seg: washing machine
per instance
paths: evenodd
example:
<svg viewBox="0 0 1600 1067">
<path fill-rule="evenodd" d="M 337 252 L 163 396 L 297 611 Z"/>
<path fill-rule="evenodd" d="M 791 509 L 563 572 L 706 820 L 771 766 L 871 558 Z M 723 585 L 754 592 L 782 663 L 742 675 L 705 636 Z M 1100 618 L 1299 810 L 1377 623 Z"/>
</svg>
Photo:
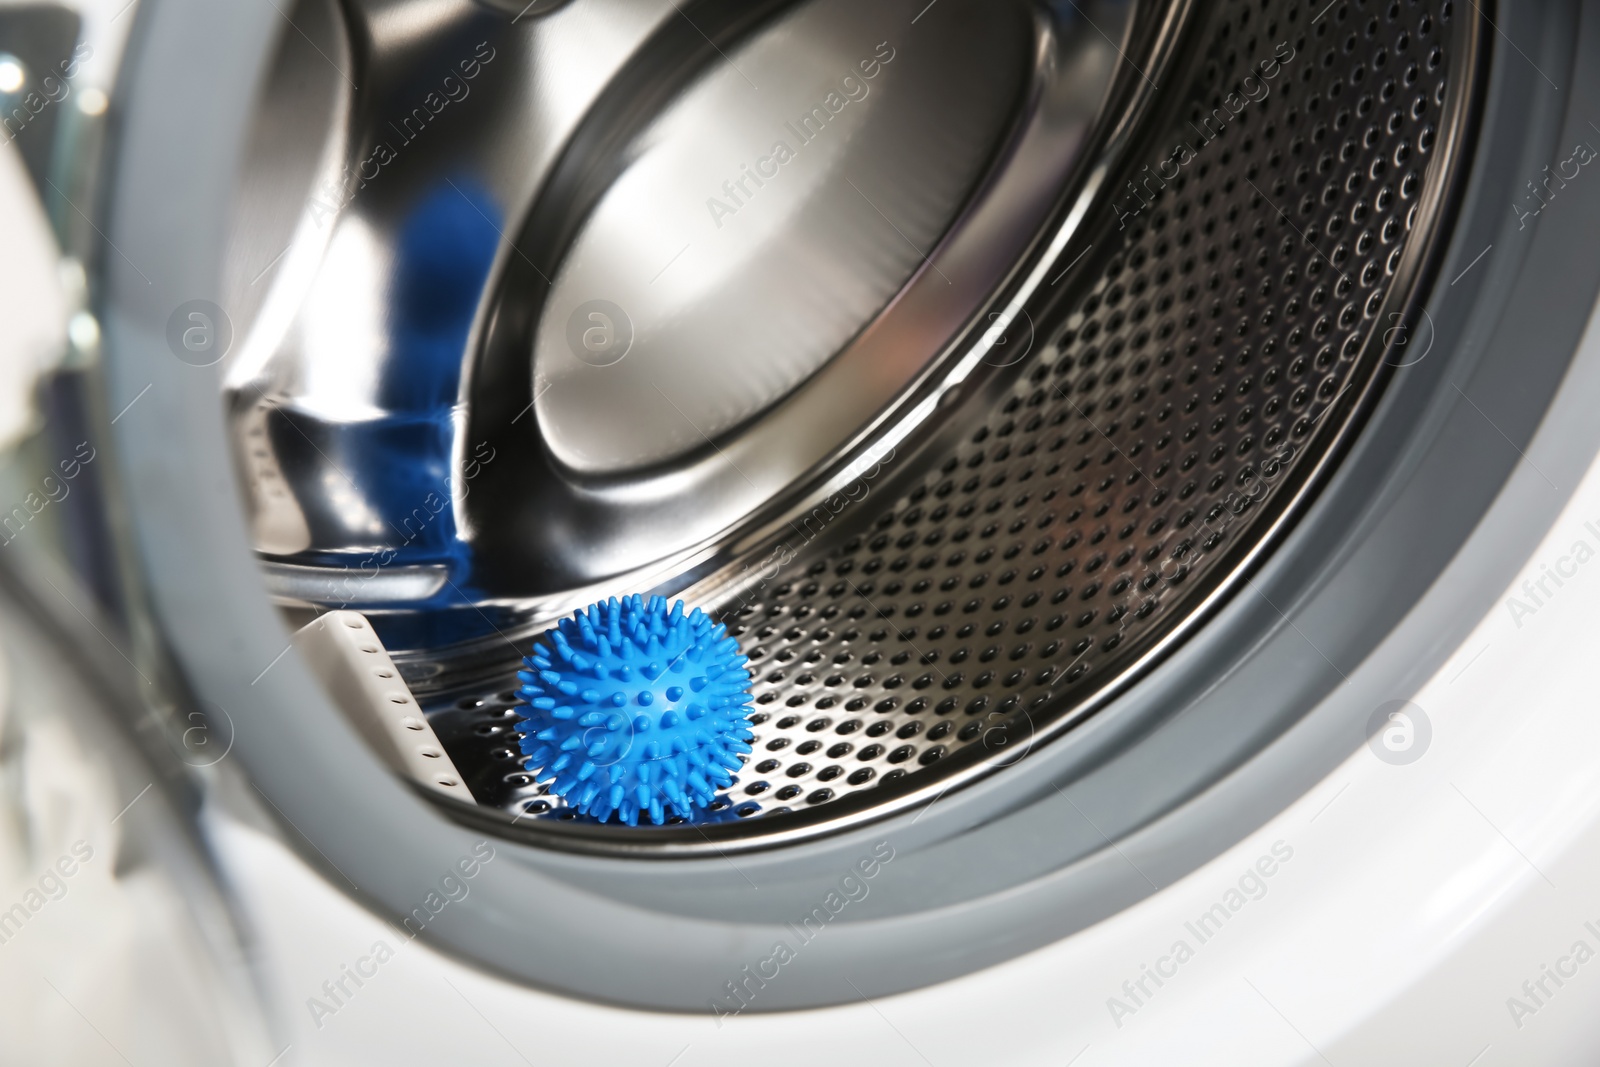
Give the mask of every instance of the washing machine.
<svg viewBox="0 0 1600 1067">
<path fill-rule="evenodd" d="M 24 1064 L 1000 1064 L 1588 1064 L 1600 1043 L 1600 656 L 1600 325 L 1600 21 L 1592 5 L 1428 0 L 86 0 L 0 6 L 0 202 L 5 204 L 0 590 L 5 679 L 0 715 L 0 1062 Z M 556 661 L 588 669 L 620 611 L 692 627 L 731 664 L 734 740 L 692 794 L 615 784 L 608 730 L 644 744 L 677 713 L 584 714 L 554 770 L 538 716 L 583 694 Z M 640 676 L 673 674 L 683 654 L 637 630 Z M 695 718 L 710 669 L 657 698 Z"/>
</svg>

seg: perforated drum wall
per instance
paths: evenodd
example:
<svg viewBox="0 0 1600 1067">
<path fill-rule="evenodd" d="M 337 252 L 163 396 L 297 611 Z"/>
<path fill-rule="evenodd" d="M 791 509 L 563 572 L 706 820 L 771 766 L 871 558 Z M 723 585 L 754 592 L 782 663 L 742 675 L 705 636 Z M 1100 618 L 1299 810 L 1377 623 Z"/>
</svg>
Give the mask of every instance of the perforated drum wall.
<svg viewBox="0 0 1600 1067">
<path fill-rule="evenodd" d="M 801 551 L 775 584 L 723 609 L 757 670 L 758 750 L 735 797 L 742 811 L 811 805 L 936 764 L 968 744 L 1027 744 L 1029 729 L 990 733 L 1007 717 L 1091 692 L 1185 617 L 1281 514 L 1306 474 L 1324 456 L 1384 362 L 1404 363 L 1405 327 L 1379 318 L 1408 242 L 1430 221 L 1418 217 L 1449 78 L 1450 3 L 1238 2 L 1204 5 L 1201 56 L 1148 146 L 1129 161 L 1108 205 L 1064 252 L 1060 295 L 1036 323 L 1040 340 L 997 402 L 969 405 L 949 417 L 958 434 L 894 465 L 926 470 L 892 495 L 874 486 L 857 507 L 874 513 L 869 529 L 840 544 L 825 536 Z"/>
<path fill-rule="evenodd" d="M 1235 582 L 1251 596 L 1243 565 L 1264 548 L 1346 443 L 1389 373 L 1427 346 L 1404 309 L 1425 274 L 1426 248 L 1439 234 L 1448 176 L 1430 171 L 1451 136 L 1449 104 L 1453 4 L 1354 0 L 1234 0 L 1197 9 L 1184 61 L 1168 72 L 1143 135 L 1121 162 L 1099 205 L 1064 248 L 1014 340 L 1029 351 L 1013 366 L 988 369 L 929 438 L 883 462 L 881 474 L 827 523 L 795 524 L 773 568 L 714 606 L 753 660 L 756 750 L 717 812 L 725 821 L 819 808 L 866 789 L 848 808 L 873 806 L 980 763 L 1010 765 L 1042 732 L 1060 727 Z M 487 693 L 437 705 L 432 717 L 483 802 L 540 818 L 573 818 L 519 769 L 508 735 L 511 695 Z"/>
</svg>

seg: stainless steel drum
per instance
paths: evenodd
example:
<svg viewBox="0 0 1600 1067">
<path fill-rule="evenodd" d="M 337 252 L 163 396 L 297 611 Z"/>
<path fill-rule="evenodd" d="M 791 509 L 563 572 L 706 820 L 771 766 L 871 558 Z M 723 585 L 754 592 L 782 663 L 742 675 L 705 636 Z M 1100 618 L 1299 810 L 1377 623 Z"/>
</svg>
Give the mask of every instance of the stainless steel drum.
<svg viewBox="0 0 1600 1067">
<path fill-rule="evenodd" d="M 716 608 L 756 664 L 756 753 L 718 808 L 717 847 L 746 847 L 860 822 L 928 799 L 1020 758 L 1088 715 L 1229 595 L 1309 499 L 1405 354 L 1416 294 L 1451 201 L 1451 162 L 1461 151 L 1473 20 L 1421 3 L 1322 22 L 1300 3 L 1200 10 L 973 3 L 847 5 L 818 0 L 769 12 L 743 7 L 668 16 L 602 76 L 541 83 L 539 57 L 620 47 L 629 33 L 576 10 L 510 24 L 466 9 L 430 28 L 424 45 L 359 4 L 349 18 L 303 3 L 305 35 L 285 37 L 258 123 L 235 231 L 240 343 L 224 365 L 234 444 L 268 581 L 287 606 L 354 606 L 371 613 L 480 802 L 515 814 L 528 833 L 694 845 L 704 832 L 583 826 L 523 770 L 511 726 L 516 655 L 552 617 L 601 593 L 666 590 Z M 289 124 L 315 86 L 329 105 L 326 131 Z M 287 170 L 321 191 L 297 214 L 280 203 Z M 372 88 L 354 94 L 341 62 Z"/>
</svg>

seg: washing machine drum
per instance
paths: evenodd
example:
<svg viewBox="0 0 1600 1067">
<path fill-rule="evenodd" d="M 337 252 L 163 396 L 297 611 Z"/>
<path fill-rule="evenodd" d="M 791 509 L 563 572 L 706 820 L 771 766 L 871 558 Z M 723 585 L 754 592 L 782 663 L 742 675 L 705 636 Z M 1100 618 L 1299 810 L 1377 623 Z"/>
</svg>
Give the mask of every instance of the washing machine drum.
<svg viewBox="0 0 1600 1067">
<path fill-rule="evenodd" d="M 808 1006 L 915 987 L 1006 958 L 1091 923 L 1151 891 L 1140 872 L 1073 874 L 1134 829 L 1173 825 L 1155 868 L 1174 878 L 1224 847 L 1350 751 L 1338 744 L 1274 771 L 1258 805 L 1204 805 L 1207 787 L 1252 765 L 1406 612 L 1488 504 L 1505 463 L 1434 447 L 1447 427 L 1427 417 L 1466 354 L 1438 301 L 1440 267 L 1477 165 L 1490 27 L 1476 4 L 1362 3 L 719 2 L 635 5 L 459 3 L 396 14 L 392 5 L 301 0 L 286 14 L 169 1 L 154 7 L 131 64 L 127 126 L 115 148 L 112 235 L 150 279 L 108 263 L 111 392 L 157 386 L 117 427 L 153 597 L 198 693 L 231 710 L 240 763 L 283 816 L 381 912 L 405 914 L 417 887 L 483 839 L 515 856 L 425 932 L 446 949 L 544 987 L 650 1007 L 703 1009 L 750 953 L 848 878 L 872 890 L 761 1008 Z M 517 741 L 521 657 L 560 619 L 594 601 L 635 594 L 682 599 L 724 625 L 750 663 L 752 749 L 701 818 L 600 822 L 533 779 Z M 322 638 L 284 635 L 333 610 L 386 658 L 441 761 L 418 769 L 357 727 Z M 1425 457 L 1452 485 L 1479 471 L 1427 540 L 1364 523 Z M 165 61 L 201 35 L 207 106 L 154 106 L 194 64 Z M 1571 352 L 1525 352 L 1523 402 L 1535 418 Z M 158 188 L 200 206 L 183 218 L 148 219 L 131 209 Z M 162 163 L 182 143 L 185 173 Z"/>
</svg>

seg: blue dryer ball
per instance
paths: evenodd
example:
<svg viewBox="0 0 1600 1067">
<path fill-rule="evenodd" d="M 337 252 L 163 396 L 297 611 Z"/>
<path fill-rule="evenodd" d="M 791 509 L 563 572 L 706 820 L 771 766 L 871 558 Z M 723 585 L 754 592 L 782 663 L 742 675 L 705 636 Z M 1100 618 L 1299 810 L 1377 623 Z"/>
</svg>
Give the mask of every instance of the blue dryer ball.
<svg viewBox="0 0 1600 1067">
<path fill-rule="evenodd" d="M 631 827 L 642 817 L 661 825 L 672 811 L 685 819 L 712 802 L 715 791 L 730 786 L 753 737 L 748 724 L 750 675 L 736 640 L 697 608 L 686 615 L 684 603 L 636 596 L 589 606 L 539 638 L 519 675 L 526 718 L 518 721 L 526 768 L 571 807 L 604 822 L 614 814 Z"/>
</svg>

